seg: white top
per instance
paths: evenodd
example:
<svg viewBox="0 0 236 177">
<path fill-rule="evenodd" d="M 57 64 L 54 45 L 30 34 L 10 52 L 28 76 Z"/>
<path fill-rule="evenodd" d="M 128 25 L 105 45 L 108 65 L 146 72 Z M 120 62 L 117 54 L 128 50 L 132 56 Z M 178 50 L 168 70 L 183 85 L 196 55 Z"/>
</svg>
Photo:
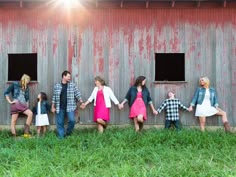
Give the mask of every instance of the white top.
<svg viewBox="0 0 236 177">
<path fill-rule="evenodd" d="M 47 114 L 41 114 L 41 106 L 40 102 L 38 102 L 37 107 L 38 108 L 36 117 L 35 124 L 37 126 L 44 126 L 49 125 L 49 121 L 48 116 Z"/>
<path fill-rule="evenodd" d="M 38 101 L 37 106 L 37 115 L 40 115 L 41 113 L 41 105 L 40 101 Z"/>
<path fill-rule="evenodd" d="M 104 86 L 103 89 L 104 98 L 106 107 L 109 108 L 111 107 L 111 100 L 115 103 L 113 104 L 117 104 L 115 105 L 119 104 L 119 101 L 118 101 L 110 87 Z M 91 95 L 88 99 L 89 102 L 92 102 L 94 99 L 94 106 L 96 106 L 96 100 L 98 89 L 98 87 L 95 87 Z"/>
<path fill-rule="evenodd" d="M 200 117 L 207 117 L 212 116 L 219 112 L 215 107 L 211 106 L 210 99 L 210 94 L 209 89 L 206 89 L 206 91 L 203 102 L 200 106 L 200 104 L 197 104 L 196 109 L 195 116 Z"/>
</svg>

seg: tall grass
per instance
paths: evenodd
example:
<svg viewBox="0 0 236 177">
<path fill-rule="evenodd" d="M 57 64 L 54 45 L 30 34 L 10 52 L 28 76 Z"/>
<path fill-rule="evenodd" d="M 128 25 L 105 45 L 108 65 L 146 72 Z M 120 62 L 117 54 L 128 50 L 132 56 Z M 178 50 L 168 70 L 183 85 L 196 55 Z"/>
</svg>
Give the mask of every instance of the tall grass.
<svg viewBox="0 0 236 177">
<path fill-rule="evenodd" d="M 222 176 L 232 177 L 236 176 L 236 136 L 233 134 L 226 134 L 221 130 L 203 133 L 193 129 L 184 129 L 179 132 L 156 129 L 150 129 L 138 134 L 134 132 L 133 127 L 127 128 L 114 128 L 108 129 L 102 134 L 98 134 L 95 129 L 76 130 L 73 135 L 63 140 L 58 139 L 54 132 L 50 132 L 43 138 L 33 138 L 29 139 L 19 138 L 15 139 L 9 136 L 9 133 L 5 131 L 0 133 L 0 176 L 35 177 L 60 177 L 64 176 L 69 177 L 104 177 L 108 176 L 121 177 L 140 177 L 152 177 L 157 176 L 166 177 L 170 177 L 174 176 L 179 177 L 183 176 L 190 177 L 194 176 L 205 177 L 215 176 L 224 177 Z"/>
</svg>

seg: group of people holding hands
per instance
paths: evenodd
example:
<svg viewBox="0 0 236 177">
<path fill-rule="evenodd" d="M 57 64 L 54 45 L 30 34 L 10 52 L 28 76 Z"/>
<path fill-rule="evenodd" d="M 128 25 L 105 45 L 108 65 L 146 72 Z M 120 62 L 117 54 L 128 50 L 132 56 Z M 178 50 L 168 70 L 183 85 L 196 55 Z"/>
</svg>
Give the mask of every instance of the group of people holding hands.
<svg viewBox="0 0 236 177">
<path fill-rule="evenodd" d="M 29 108 L 29 89 L 28 85 L 30 81 L 30 77 L 28 75 L 24 74 L 19 82 L 14 82 L 5 90 L 4 94 L 7 101 L 11 104 L 10 108 L 11 114 L 11 132 L 13 136 L 16 136 L 16 131 L 15 127 L 19 113 L 24 113 L 27 117 L 24 129 L 24 136 L 31 136 L 29 131 L 32 119 L 34 113 L 36 116 L 35 124 L 37 127 L 37 134 L 40 135 L 41 131 L 46 132 L 46 126 L 49 125 L 48 116 L 48 112 L 51 111 L 56 114 L 56 120 L 57 132 L 59 139 L 71 135 L 75 125 L 75 111 L 77 107 L 77 102 L 80 102 L 80 109 L 85 109 L 87 105 L 93 102 L 94 108 L 94 120 L 97 124 L 98 131 L 102 133 L 106 127 L 110 119 L 111 100 L 116 105 L 117 105 L 120 110 L 124 108 L 125 102 L 130 106 L 129 118 L 133 120 L 135 129 L 137 132 L 142 130 L 144 121 L 147 120 L 147 107 L 149 105 L 154 115 L 160 114 L 164 109 L 166 113 L 165 128 L 170 128 L 172 123 L 178 131 L 180 129 L 179 114 L 179 109 L 181 108 L 187 111 L 192 111 L 194 106 L 196 106 L 195 116 L 199 117 L 200 124 L 200 128 L 203 132 L 205 129 L 206 117 L 216 115 L 221 116 L 225 131 L 230 133 L 231 129 L 228 121 L 226 112 L 225 112 L 218 107 L 218 102 L 215 88 L 210 87 L 210 80 L 206 77 L 201 77 L 199 80 L 199 86 L 196 90 L 189 108 L 185 106 L 176 98 L 174 93 L 170 91 L 167 93 L 168 97 L 157 110 L 153 105 L 149 90 L 146 86 L 146 78 L 142 76 L 137 77 L 134 85 L 129 88 L 124 100 L 120 103 L 114 94 L 111 88 L 107 86 L 103 78 L 99 76 L 94 78 L 95 87 L 87 101 L 83 102 L 80 91 L 72 81 L 71 83 L 71 73 L 65 70 L 62 74 L 62 79 L 60 83 L 55 84 L 53 94 L 51 107 L 47 100 L 47 95 L 43 92 L 39 92 L 37 103 L 31 112 Z M 68 117 L 68 125 L 65 131 L 64 124 L 65 117 Z"/>
</svg>

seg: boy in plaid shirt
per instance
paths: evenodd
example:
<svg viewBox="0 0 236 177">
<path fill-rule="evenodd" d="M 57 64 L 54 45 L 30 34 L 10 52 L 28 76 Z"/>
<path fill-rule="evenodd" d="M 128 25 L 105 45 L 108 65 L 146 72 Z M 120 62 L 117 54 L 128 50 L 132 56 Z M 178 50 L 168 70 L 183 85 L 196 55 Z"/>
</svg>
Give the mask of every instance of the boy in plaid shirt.
<svg viewBox="0 0 236 177">
<path fill-rule="evenodd" d="M 175 98 L 175 95 L 172 91 L 168 92 L 168 99 L 165 100 L 162 104 L 157 110 L 158 114 L 164 109 L 166 110 L 166 115 L 165 128 L 170 128 L 172 123 L 174 124 L 176 129 L 178 130 L 180 129 L 179 114 L 179 108 L 181 108 L 187 111 L 191 111 L 178 100 L 180 99 Z"/>
</svg>

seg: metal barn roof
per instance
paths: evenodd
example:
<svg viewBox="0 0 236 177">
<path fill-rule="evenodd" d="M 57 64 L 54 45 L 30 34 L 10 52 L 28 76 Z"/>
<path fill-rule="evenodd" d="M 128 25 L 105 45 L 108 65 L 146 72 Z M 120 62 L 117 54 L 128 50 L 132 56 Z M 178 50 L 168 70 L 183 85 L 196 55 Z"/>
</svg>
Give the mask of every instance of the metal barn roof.
<svg viewBox="0 0 236 177">
<path fill-rule="evenodd" d="M 86 8 L 236 8 L 236 0 L 63 0 L 65 1 L 78 2 L 83 6 Z M 51 5 L 55 5 L 53 4 L 64 1 L 62 0 L 0 0 L 0 8 L 9 7 L 21 8 L 38 7 L 47 7 Z"/>
</svg>

